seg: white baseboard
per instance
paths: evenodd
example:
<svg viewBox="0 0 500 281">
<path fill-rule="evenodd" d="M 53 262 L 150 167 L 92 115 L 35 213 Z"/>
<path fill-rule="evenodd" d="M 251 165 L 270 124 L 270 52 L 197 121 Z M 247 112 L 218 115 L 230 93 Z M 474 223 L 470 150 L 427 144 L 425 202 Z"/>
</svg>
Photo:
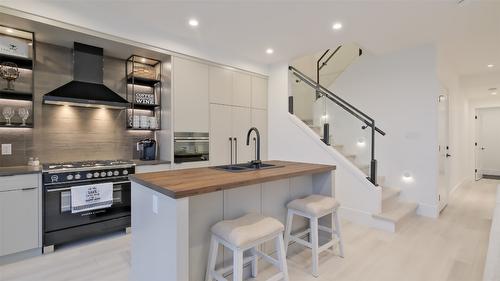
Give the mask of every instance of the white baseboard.
<svg viewBox="0 0 500 281">
<path fill-rule="evenodd" d="M 433 218 L 438 218 L 439 214 L 439 205 L 434 205 L 423 203 L 418 203 L 417 213 L 418 215 Z"/>
<path fill-rule="evenodd" d="M 474 180 L 468 177 L 466 178 L 465 178 L 460 182 L 453 187 L 452 188 L 450 191 L 450 195 L 454 193 L 459 188 L 467 183 L 471 182 L 472 181 Z"/>
</svg>

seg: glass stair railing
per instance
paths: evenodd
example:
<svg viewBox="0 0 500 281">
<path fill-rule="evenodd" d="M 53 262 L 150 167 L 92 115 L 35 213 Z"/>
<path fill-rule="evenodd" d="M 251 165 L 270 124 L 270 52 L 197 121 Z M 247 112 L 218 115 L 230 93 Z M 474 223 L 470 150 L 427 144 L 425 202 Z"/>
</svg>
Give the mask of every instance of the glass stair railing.
<svg viewBox="0 0 500 281">
<path fill-rule="evenodd" d="M 290 66 L 291 95 L 289 98 L 289 109 L 290 113 L 295 115 L 315 131 L 325 144 L 334 146 L 341 153 L 366 174 L 368 179 L 375 185 L 377 185 L 377 162 L 375 158 L 375 139 L 376 133 L 383 135 L 386 133 L 376 127 L 374 119 L 321 85 L 315 80 L 306 75 L 294 67 Z"/>
</svg>

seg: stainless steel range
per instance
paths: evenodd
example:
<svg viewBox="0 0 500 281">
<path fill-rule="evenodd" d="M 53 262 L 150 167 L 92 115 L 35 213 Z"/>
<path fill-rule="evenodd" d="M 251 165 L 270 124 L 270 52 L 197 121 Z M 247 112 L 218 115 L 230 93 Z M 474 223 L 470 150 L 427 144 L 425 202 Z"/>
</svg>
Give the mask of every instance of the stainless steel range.
<svg viewBox="0 0 500 281">
<path fill-rule="evenodd" d="M 100 161 L 92 161 L 44 164 L 42 173 L 43 181 L 43 240 L 44 252 L 54 251 L 54 245 L 60 244 L 84 238 L 129 228 L 131 223 L 130 214 L 130 191 L 131 185 L 127 175 L 135 173 L 135 165 L 132 161 L 118 160 Z M 113 198 L 111 207 L 90 210 L 76 213 L 72 212 L 71 203 L 72 187 L 95 185 L 104 183 L 111 183 L 113 188 Z"/>
</svg>

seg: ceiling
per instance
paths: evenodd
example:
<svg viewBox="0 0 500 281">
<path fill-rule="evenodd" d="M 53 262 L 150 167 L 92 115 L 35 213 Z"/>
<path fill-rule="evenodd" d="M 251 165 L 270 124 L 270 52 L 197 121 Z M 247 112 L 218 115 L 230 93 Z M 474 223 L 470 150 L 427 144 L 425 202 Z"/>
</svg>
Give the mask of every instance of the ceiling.
<svg viewBox="0 0 500 281">
<path fill-rule="evenodd" d="M 500 70 L 492 71 L 482 74 L 465 75 L 460 78 L 460 86 L 466 98 L 471 99 L 500 99 Z M 492 95 L 491 92 L 496 92 L 496 95 Z M 495 88 L 497 90 L 491 90 Z"/>
<path fill-rule="evenodd" d="M 487 73 L 487 64 L 495 64 L 500 70 L 500 1 L 465 0 L 460 6 L 457 0 L 425 1 L 410 0 L 392 1 L 367 0 L 363 1 L 293 1 L 145 1 L 141 2 L 128 0 L 118 1 L 109 0 L 95 1 L 2 0 L 0 4 L 9 7 L 110 34 L 193 55 L 205 55 L 215 57 L 228 57 L 263 66 L 283 61 L 289 61 L 302 55 L 311 54 L 323 49 L 334 47 L 342 43 L 355 42 L 371 53 L 379 54 L 406 47 L 435 42 L 451 63 L 456 73 L 462 75 L 472 75 Z M 190 27 L 186 22 L 194 16 L 200 23 L 197 28 Z M 343 28 L 335 32 L 331 27 L 336 20 L 342 22 Z M 269 55 L 264 51 L 271 46 L 275 54 Z"/>
</svg>

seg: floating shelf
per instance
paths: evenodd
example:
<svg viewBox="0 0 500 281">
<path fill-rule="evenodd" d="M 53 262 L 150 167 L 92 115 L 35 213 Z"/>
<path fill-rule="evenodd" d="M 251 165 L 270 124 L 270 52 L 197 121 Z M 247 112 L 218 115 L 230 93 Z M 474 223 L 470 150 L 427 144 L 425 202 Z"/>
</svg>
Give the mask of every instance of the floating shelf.
<svg viewBox="0 0 500 281">
<path fill-rule="evenodd" d="M 0 99 L 5 99 L 20 100 L 31 101 L 33 97 L 32 93 L 30 92 L 17 91 L 5 90 L 1 89 L 0 92 Z"/>
<path fill-rule="evenodd" d="M 130 130 L 145 131 L 153 131 L 162 130 L 159 128 L 154 129 L 150 128 L 140 128 L 130 127 L 131 126 L 127 127 Z"/>
<path fill-rule="evenodd" d="M 33 128 L 33 124 L 26 124 L 26 126 L 22 126 L 21 123 L 12 123 L 12 125 L 6 125 L 6 122 L 0 122 L 0 128 Z"/>
<path fill-rule="evenodd" d="M 156 84 L 161 82 L 161 81 L 156 79 L 152 79 L 148 78 L 135 76 L 131 74 L 129 74 L 127 78 L 127 83 L 130 84 L 140 85 L 144 86 L 148 86 L 152 87 Z"/>
<path fill-rule="evenodd" d="M 19 68 L 28 69 L 32 69 L 33 67 L 33 60 L 29 58 L 19 57 L 21 56 L 15 56 L 4 54 L 0 54 L 0 63 L 3 62 L 11 62 L 16 64 Z"/>
<path fill-rule="evenodd" d="M 162 105 L 156 104 L 145 104 L 137 103 L 133 103 L 133 108 L 135 109 L 139 109 L 152 110 L 156 108 L 156 107 L 160 107 Z"/>
</svg>

